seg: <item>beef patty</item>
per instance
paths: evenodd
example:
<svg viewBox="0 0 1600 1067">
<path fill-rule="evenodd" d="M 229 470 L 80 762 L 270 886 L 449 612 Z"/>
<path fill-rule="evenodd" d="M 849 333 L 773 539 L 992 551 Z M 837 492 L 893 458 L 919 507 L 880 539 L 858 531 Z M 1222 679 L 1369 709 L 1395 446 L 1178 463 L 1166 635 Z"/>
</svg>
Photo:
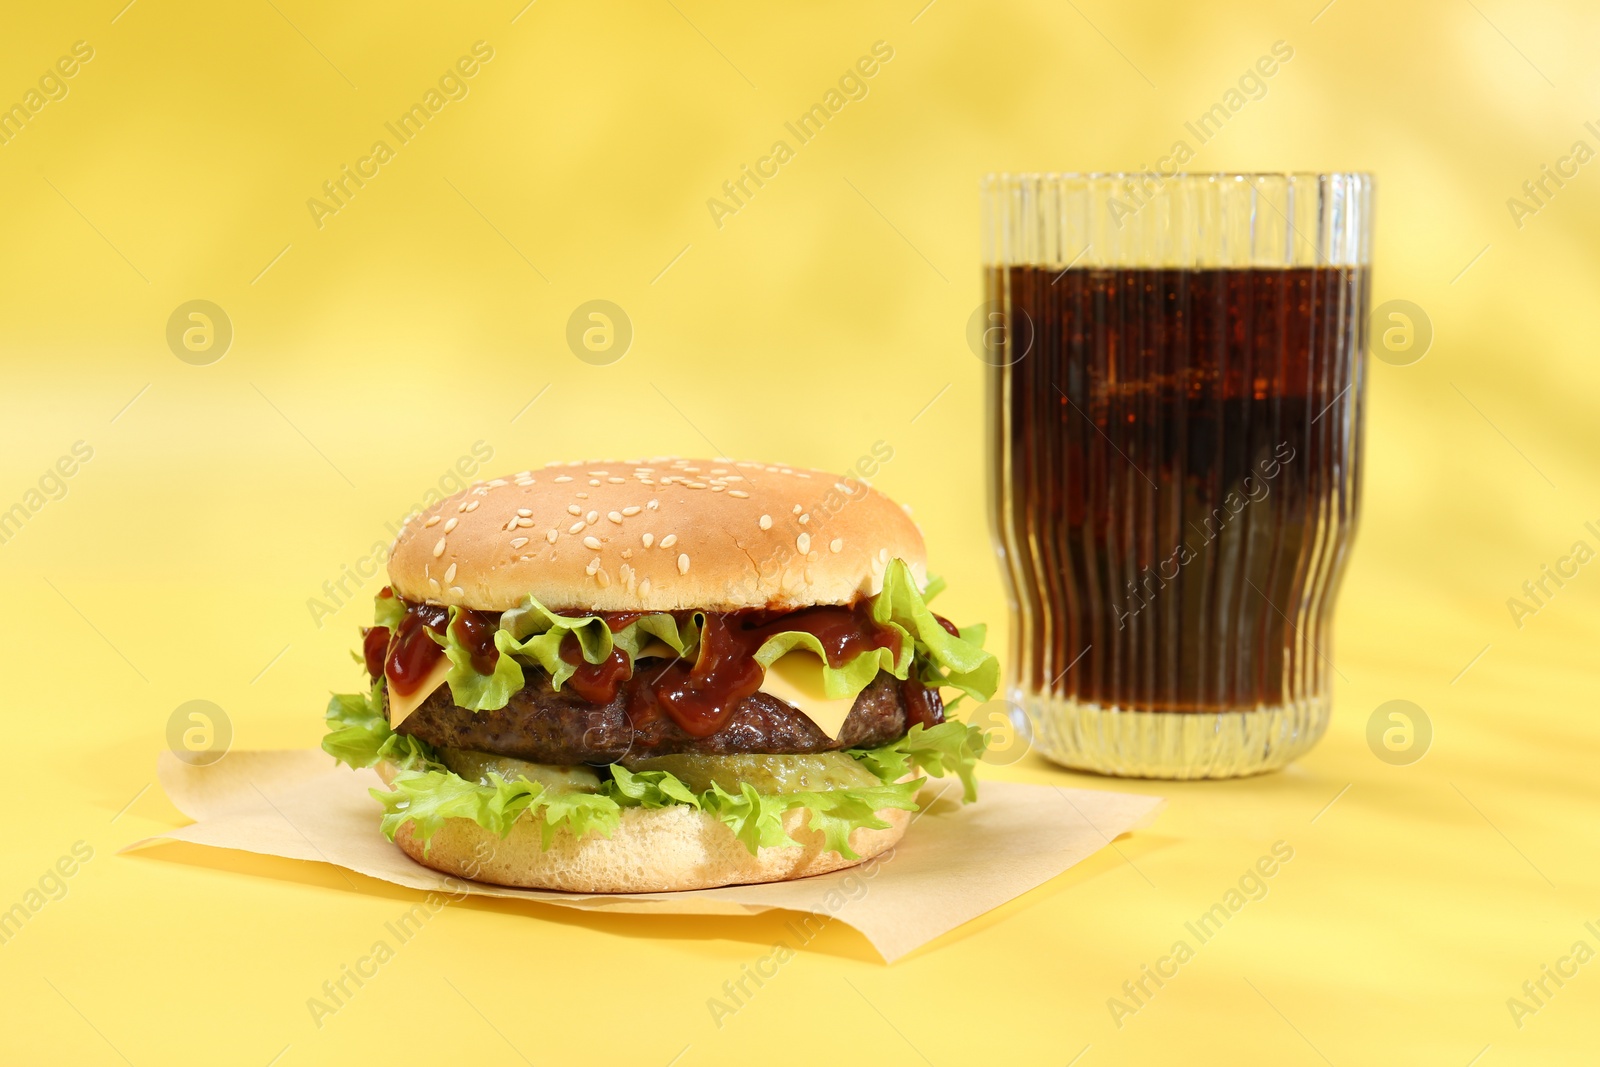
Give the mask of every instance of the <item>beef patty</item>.
<svg viewBox="0 0 1600 1067">
<path fill-rule="evenodd" d="M 639 724 L 630 722 L 622 693 L 605 705 L 587 702 L 569 688 L 554 691 L 547 673 L 529 670 L 529 682 L 500 709 L 475 712 L 455 705 L 448 686 L 440 686 L 397 729 L 437 747 L 461 748 L 554 765 L 599 764 L 677 753 L 721 755 L 746 752 L 794 754 L 879 746 L 898 740 L 907 732 L 907 710 L 898 680 L 883 671 L 859 694 L 836 739 L 831 739 L 796 707 L 760 691 L 736 704 L 725 727 L 706 737 L 694 738 L 664 715 Z M 937 719 L 941 710 L 937 690 L 929 690 Z"/>
</svg>

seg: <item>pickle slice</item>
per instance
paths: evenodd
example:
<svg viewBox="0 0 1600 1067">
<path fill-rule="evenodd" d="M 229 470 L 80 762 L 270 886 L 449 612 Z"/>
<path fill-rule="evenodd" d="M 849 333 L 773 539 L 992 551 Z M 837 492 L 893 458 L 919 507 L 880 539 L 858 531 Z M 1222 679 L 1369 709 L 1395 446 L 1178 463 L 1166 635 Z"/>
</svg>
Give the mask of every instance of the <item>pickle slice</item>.
<svg viewBox="0 0 1600 1067">
<path fill-rule="evenodd" d="M 709 790 L 713 782 L 729 793 L 739 794 L 742 783 L 748 782 L 759 792 L 769 794 L 812 792 L 882 785 L 878 778 L 855 760 L 842 752 L 779 755 L 746 753 L 725 755 L 675 754 L 625 762 L 630 771 L 660 770 L 670 772 L 696 793 Z"/>
<path fill-rule="evenodd" d="M 490 785 L 488 774 L 494 772 L 507 781 L 522 779 L 545 786 L 551 795 L 573 792 L 597 792 L 599 787 L 599 778 L 593 770 L 585 766 L 560 766 L 539 764 L 509 757 L 453 748 L 440 748 L 440 758 L 449 769 L 461 777 L 482 785 Z"/>
</svg>

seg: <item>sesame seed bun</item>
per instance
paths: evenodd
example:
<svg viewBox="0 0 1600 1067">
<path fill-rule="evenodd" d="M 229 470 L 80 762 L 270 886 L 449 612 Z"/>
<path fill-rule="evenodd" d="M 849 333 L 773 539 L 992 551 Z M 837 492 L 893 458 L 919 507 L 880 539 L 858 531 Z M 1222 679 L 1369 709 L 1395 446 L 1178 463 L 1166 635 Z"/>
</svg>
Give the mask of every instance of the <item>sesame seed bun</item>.
<svg viewBox="0 0 1600 1067">
<path fill-rule="evenodd" d="M 607 460 L 550 466 L 480 482 L 407 520 L 394 543 L 388 564 L 391 587 L 404 599 L 498 612 L 516 607 L 530 594 L 551 610 L 640 611 L 699 609 L 717 611 L 843 604 L 877 592 L 889 560 L 904 559 L 920 585 L 925 581 L 925 550 L 920 531 L 900 506 L 859 480 L 812 470 L 735 461 L 668 457 L 640 462 Z"/>
<path fill-rule="evenodd" d="M 433 835 L 426 850 L 408 822 L 400 826 L 395 843 L 416 862 L 447 874 L 500 885 L 590 893 L 661 892 L 780 881 L 826 873 L 856 865 L 892 849 L 902 838 L 915 813 L 889 808 L 876 814 L 890 825 L 885 829 L 856 828 L 849 840 L 859 859 L 850 860 L 823 848 L 823 834 L 805 826 L 805 811 L 798 809 L 786 813 L 782 827 L 800 846 L 762 847 L 753 855 L 716 817 L 689 806 L 674 805 L 657 809 L 625 808 L 618 829 L 608 838 L 593 832 L 577 839 L 563 826 L 546 849 L 542 848 L 540 823 L 526 818 L 516 821 L 505 839 L 466 818 L 451 818 Z M 392 784 L 395 768 L 385 761 L 376 768 L 386 784 Z"/>
</svg>

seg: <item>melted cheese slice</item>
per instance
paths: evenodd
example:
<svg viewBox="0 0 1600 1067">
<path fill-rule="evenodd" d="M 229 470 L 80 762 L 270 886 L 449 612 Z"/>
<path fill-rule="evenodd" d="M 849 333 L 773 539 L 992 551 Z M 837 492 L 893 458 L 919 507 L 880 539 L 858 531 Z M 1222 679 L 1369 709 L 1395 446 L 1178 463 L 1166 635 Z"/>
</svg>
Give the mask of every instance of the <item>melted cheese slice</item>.
<svg viewBox="0 0 1600 1067">
<path fill-rule="evenodd" d="M 391 730 L 397 729 L 444 681 L 452 666 L 447 658 L 441 657 L 435 666 L 411 695 L 402 696 L 397 694 L 389 686 L 389 717 Z"/>
<path fill-rule="evenodd" d="M 831 739 L 836 739 L 859 694 L 841 698 L 828 698 L 823 683 L 822 662 L 815 654 L 805 651 L 793 651 L 782 656 L 767 669 L 761 690 L 795 706 L 809 718 Z"/>
</svg>

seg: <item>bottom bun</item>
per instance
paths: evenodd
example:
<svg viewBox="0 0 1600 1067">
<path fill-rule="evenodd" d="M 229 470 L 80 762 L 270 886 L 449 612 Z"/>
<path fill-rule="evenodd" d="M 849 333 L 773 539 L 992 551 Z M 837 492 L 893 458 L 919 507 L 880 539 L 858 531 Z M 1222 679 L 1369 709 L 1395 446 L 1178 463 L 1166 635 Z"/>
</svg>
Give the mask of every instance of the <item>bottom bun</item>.
<svg viewBox="0 0 1600 1067">
<path fill-rule="evenodd" d="M 449 875 L 505 886 L 594 893 L 678 891 L 789 880 L 849 868 L 892 849 L 904 835 L 914 813 L 894 808 L 876 812 L 889 826 L 883 829 L 858 828 L 850 834 L 850 846 L 859 856 L 851 860 L 823 847 L 823 834 L 806 826 L 805 808 L 786 812 L 782 828 L 799 846 L 761 847 L 754 856 L 719 819 L 685 804 L 655 809 L 625 808 L 617 828 L 609 838 L 593 832 L 576 839 L 565 826 L 556 832 L 548 849 L 542 848 L 540 824 L 530 819 L 518 819 L 505 839 L 469 819 L 451 818 L 430 838 L 426 852 L 410 821 L 400 827 L 394 842 L 416 862 Z M 383 762 L 376 769 L 389 786 L 397 768 Z"/>
</svg>

